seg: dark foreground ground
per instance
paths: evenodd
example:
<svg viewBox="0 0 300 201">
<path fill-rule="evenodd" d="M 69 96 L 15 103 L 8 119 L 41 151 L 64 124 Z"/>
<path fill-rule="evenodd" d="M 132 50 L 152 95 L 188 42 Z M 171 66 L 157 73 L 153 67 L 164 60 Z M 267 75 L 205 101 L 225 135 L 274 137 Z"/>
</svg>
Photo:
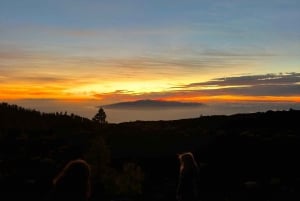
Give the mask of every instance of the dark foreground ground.
<svg viewBox="0 0 300 201">
<path fill-rule="evenodd" d="M 84 158 L 92 167 L 92 195 L 91 200 L 101 200 L 105 201 L 114 200 L 152 201 L 175 200 L 179 169 L 179 163 L 176 154 L 188 151 L 193 152 L 200 168 L 200 184 L 199 188 L 201 200 L 239 201 L 246 200 L 279 201 L 300 200 L 300 126 L 298 122 L 300 116 L 300 112 L 296 110 L 224 116 L 212 116 L 173 121 L 137 122 L 114 124 L 99 125 L 87 119 L 71 114 L 46 114 L 0 103 L 0 200 L 47 200 L 50 196 L 52 188 L 51 180 L 62 168 L 68 161 L 79 157 Z"/>
</svg>

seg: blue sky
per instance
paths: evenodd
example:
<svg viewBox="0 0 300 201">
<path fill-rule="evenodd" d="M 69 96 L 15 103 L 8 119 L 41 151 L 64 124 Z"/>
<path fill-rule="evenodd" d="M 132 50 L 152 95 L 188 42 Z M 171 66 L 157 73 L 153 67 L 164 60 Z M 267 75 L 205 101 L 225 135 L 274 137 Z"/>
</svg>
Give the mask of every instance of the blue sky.
<svg viewBox="0 0 300 201">
<path fill-rule="evenodd" d="M 291 0 L 285 1 L 281 0 L 255 1 L 232 0 L 228 1 L 221 0 L 213 1 L 189 0 L 185 1 L 173 0 L 169 1 L 159 0 L 148 1 L 144 0 L 124 0 L 116 1 L 90 0 L 86 1 L 80 0 L 29 0 L 19 1 L 11 0 L 5 1 L 1 0 L 0 15 L 1 35 L 1 42 L 13 42 L 18 41 L 22 44 L 32 46 L 36 45 L 42 48 L 48 45 L 53 46 L 60 44 L 62 47 L 69 48 L 76 40 L 81 44 L 91 45 L 92 41 L 108 43 L 110 47 L 125 47 L 130 48 L 130 43 L 134 46 L 141 46 L 151 52 L 163 47 L 166 51 L 171 46 L 183 47 L 187 46 L 194 50 L 217 49 L 225 50 L 229 48 L 237 51 L 241 50 L 250 52 L 259 50 L 263 51 L 274 50 L 279 54 L 295 54 L 298 49 L 294 42 L 299 40 L 299 26 L 297 26 L 300 16 L 299 10 L 300 2 Z"/>
</svg>

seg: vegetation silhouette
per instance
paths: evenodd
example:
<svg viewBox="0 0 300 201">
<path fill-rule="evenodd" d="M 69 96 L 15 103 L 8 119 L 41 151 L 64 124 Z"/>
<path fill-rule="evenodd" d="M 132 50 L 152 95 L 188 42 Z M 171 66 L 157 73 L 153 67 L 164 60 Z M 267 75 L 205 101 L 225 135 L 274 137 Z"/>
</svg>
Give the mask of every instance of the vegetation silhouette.
<svg viewBox="0 0 300 201">
<path fill-rule="evenodd" d="M 106 118 L 107 117 L 105 112 L 103 108 L 101 106 L 98 111 L 95 116 L 94 116 L 92 120 L 96 122 L 97 122 L 102 125 L 107 123 Z"/>
</svg>

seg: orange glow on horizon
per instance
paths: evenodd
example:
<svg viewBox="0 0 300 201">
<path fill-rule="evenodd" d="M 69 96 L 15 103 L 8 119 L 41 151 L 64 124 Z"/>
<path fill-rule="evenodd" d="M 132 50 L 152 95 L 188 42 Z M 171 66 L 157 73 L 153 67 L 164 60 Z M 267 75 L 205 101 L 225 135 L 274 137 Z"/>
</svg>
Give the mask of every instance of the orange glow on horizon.
<svg viewBox="0 0 300 201">
<path fill-rule="evenodd" d="M 221 102 L 242 102 L 246 101 L 253 102 L 295 102 L 300 103 L 300 96 L 250 96 L 230 95 L 219 95 L 217 96 L 179 96 L 169 97 L 161 99 L 161 100 L 168 101 L 174 101 L 195 102 L 214 102 L 212 101 Z"/>
<path fill-rule="evenodd" d="M 32 91 L 32 89 L 20 88 L 15 88 L 13 89 L 0 89 L 0 99 L 5 100 L 35 99 L 52 99 L 60 101 L 73 102 L 83 102 L 92 100 L 95 101 L 113 102 L 134 101 L 144 99 L 142 94 L 137 96 L 130 94 L 120 94 L 116 93 L 100 94 L 92 96 L 90 95 L 83 95 L 63 93 L 57 93 L 57 91 L 50 89 L 46 91 Z M 295 102 L 300 103 L 300 96 L 252 96 L 230 95 L 204 95 L 200 96 L 194 95 L 185 95 L 187 96 L 179 95 L 168 96 L 170 97 L 158 98 L 153 99 L 164 101 L 169 101 L 192 102 L 202 102 L 206 103 L 209 102 L 243 102 L 247 101 L 250 102 Z"/>
<path fill-rule="evenodd" d="M 293 102 L 300 103 L 300 96 L 296 94 L 289 96 L 262 96 L 240 95 L 229 94 L 221 95 L 212 94 L 211 92 L 207 93 L 205 90 L 199 91 L 188 90 L 188 91 L 177 89 L 172 89 L 171 86 L 163 82 L 155 82 L 149 85 L 150 82 L 145 81 L 142 86 L 139 82 L 118 83 L 119 85 L 115 83 L 110 85 L 88 85 L 80 88 L 78 85 L 69 83 L 55 83 L 31 84 L 24 83 L 4 84 L 0 85 L 0 99 L 2 100 L 41 99 L 49 99 L 61 101 L 74 102 L 97 101 L 108 104 L 112 103 L 128 101 L 133 101 L 145 99 L 151 99 L 167 101 L 194 102 L 246 102 L 244 101 L 253 102 Z M 119 86 L 121 90 L 117 90 Z M 127 90 L 122 90 L 123 89 L 129 89 Z"/>
<path fill-rule="evenodd" d="M 68 100 L 80 100 L 87 99 L 87 97 L 85 96 L 80 96 L 76 95 L 76 96 L 65 93 L 64 94 L 60 88 L 52 87 L 18 87 L 14 86 L 12 87 L 7 87 L 3 89 L 0 88 L 0 99 L 8 100 L 29 99 L 47 99 Z"/>
</svg>

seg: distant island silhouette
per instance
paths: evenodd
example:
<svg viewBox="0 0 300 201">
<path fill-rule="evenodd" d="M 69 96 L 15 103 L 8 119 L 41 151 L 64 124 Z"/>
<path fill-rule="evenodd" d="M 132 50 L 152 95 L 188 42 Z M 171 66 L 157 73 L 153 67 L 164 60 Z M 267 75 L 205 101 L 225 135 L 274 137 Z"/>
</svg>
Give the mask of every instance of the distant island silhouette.
<svg viewBox="0 0 300 201">
<path fill-rule="evenodd" d="M 202 103 L 189 102 L 169 101 L 153 100 L 149 99 L 147 100 L 141 100 L 125 102 L 121 102 L 113 104 L 105 105 L 104 104 L 103 108 L 108 109 L 147 109 L 164 108 L 164 109 L 168 108 L 172 109 L 179 108 L 183 108 L 200 107 L 205 105 Z"/>
</svg>

